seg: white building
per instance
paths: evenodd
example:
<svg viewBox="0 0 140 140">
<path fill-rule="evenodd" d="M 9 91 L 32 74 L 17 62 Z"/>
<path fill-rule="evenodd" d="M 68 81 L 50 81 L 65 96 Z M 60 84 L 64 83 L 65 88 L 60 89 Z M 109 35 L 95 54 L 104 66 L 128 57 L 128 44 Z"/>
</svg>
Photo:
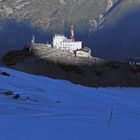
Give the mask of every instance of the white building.
<svg viewBox="0 0 140 140">
<path fill-rule="evenodd" d="M 129 59 L 129 65 L 139 65 L 140 67 L 140 58 L 136 57 L 132 57 L 130 58 Z"/>
<path fill-rule="evenodd" d="M 78 57 L 87 58 L 91 57 L 91 50 L 92 49 L 86 47 L 76 50 L 75 51 L 75 57 Z"/>
<path fill-rule="evenodd" d="M 71 52 L 75 54 L 75 57 L 90 57 L 91 55 L 91 49 L 90 49 L 86 47 L 83 48 L 82 45 L 82 41 L 75 41 L 74 28 L 72 24 L 71 27 L 71 34 L 69 39 L 63 35 L 59 34 L 55 34 L 53 37 L 53 43 L 51 44 L 35 43 L 35 38 L 36 37 L 32 36 L 31 45 L 33 47 L 50 47 L 58 49 L 65 51 L 67 51 Z"/>
<path fill-rule="evenodd" d="M 53 47 L 57 47 L 55 48 L 63 50 L 69 50 L 67 51 L 73 52 L 78 49 L 81 49 L 82 47 L 82 42 L 80 41 L 75 41 L 71 39 L 66 38 L 64 35 L 54 35 L 53 40 Z"/>
</svg>

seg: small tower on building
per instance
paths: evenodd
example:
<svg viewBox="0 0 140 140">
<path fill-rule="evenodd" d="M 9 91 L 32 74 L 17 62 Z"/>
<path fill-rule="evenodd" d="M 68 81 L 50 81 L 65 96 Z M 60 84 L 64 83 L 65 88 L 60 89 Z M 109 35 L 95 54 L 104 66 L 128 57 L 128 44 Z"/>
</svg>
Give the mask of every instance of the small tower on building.
<svg viewBox="0 0 140 140">
<path fill-rule="evenodd" d="M 35 37 L 36 36 L 32 35 L 31 45 L 34 45 L 35 43 Z"/>
</svg>

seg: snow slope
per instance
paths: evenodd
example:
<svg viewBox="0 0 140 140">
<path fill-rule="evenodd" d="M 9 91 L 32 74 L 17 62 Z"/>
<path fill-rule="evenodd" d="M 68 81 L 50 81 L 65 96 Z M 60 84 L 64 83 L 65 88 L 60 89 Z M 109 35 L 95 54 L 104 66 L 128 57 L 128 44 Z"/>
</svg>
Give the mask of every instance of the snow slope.
<svg viewBox="0 0 140 140">
<path fill-rule="evenodd" d="M 5 68 L 1 67 L 0 70 L 5 71 L 11 74 L 11 77 L 0 75 L 0 140 L 68 140 L 134 140 L 140 140 L 140 134 L 139 132 L 140 128 L 140 88 L 100 88 L 98 89 L 94 88 L 90 88 L 72 84 L 69 82 L 61 80 L 55 80 L 48 78 L 39 76 L 35 76 L 31 75 Z M 11 97 L 13 96 L 4 96 L 1 92 L 10 90 L 16 94 L 20 94 L 20 99 L 16 100 Z M 112 118 L 109 122 L 111 112 L 112 109 Z M 29 99 L 26 98 L 29 96 Z"/>
</svg>

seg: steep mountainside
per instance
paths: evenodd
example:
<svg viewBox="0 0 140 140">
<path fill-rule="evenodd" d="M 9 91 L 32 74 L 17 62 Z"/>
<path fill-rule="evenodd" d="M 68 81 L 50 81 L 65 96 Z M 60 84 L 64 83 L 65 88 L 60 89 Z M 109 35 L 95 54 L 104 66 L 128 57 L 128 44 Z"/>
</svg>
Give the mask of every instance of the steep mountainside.
<svg viewBox="0 0 140 140">
<path fill-rule="evenodd" d="M 140 40 L 140 15 L 140 11 L 139 7 L 140 5 L 140 1 L 137 0 L 133 1 L 126 1 L 124 0 L 113 10 L 107 15 L 105 21 L 104 19 L 103 27 L 105 28 L 102 28 L 95 33 L 95 32 L 90 34 L 90 37 L 94 39 L 91 42 L 91 38 L 88 45 L 94 48 L 95 52 L 96 55 L 99 56 L 104 57 L 102 58 L 113 59 L 123 61 L 127 61 L 128 59 L 128 57 L 135 56 L 140 57 L 140 46 L 139 48 Z"/>
<path fill-rule="evenodd" d="M 4 0 L 6 1 L 1 2 L 0 10 L 1 16 L 1 18 L 11 18 L 18 19 L 18 21 L 22 20 L 26 20 L 31 22 L 31 24 L 37 26 L 42 27 L 46 29 L 52 30 L 57 29 L 58 29 L 58 25 L 60 30 L 61 29 L 62 29 L 68 24 L 73 23 L 78 25 L 80 23 L 85 26 L 89 26 L 90 25 L 94 27 L 99 20 L 100 20 L 100 16 L 111 8 L 113 4 L 113 0 L 12 0 L 14 1 L 8 0 Z M 114 2 L 116 1 L 118 0 L 114 0 Z"/>
<path fill-rule="evenodd" d="M 36 35 L 38 41 L 46 41 L 46 39 L 50 41 L 52 36 L 51 32 L 63 32 L 68 30 L 70 24 L 72 23 L 77 27 L 75 28 L 79 30 L 80 34 L 89 29 L 89 27 L 96 27 L 99 20 L 100 15 L 110 8 L 111 4 L 112 6 L 112 1 L 100 0 L 11 0 L 4 0 L 0 2 L 0 20 L 1 18 L 0 27 L 0 56 L 9 50 L 22 47 L 24 45 L 30 41 L 31 37 L 32 34 Z"/>
<path fill-rule="evenodd" d="M 45 42 L 46 40 L 51 41 L 53 33 L 64 33 L 68 36 L 69 25 L 74 23 L 76 32 L 76 39 L 83 40 L 84 44 L 94 49 L 94 55 L 105 58 L 109 59 L 124 60 L 131 55 L 134 56 L 138 54 L 139 49 L 137 45 L 139 43 L 137 38 L 135 37 L 132 38 L 130 44 L 131 32 L 132 31 L 132 36 L 136 35 L 140 36 L 136 29 L 133 30 L 133 26 L 139 28 L 139 21 L 137 19 L 140 11 L 128 12 L 140 4 L 140 0 L 11 0 L 4 0 L 0 2 L 0 20 L 1 18 L 0 27 L 0 56 L 9 50 L 17 48 L 21 48 L 24 44 L 29 43 L 32 34 L 36 35 L 37 41 L 41 41 Z M 123 44 L 120 38 L 120 34 L 122 34 L 123 28 L 126 33 L 125 28 L 127 28 L 128 32 L 125 36 L 125 38 L 123 34 Z M 124 46 L 128 49 L 128 53 L 124 54 L 119 54 Z M 125 16 L 123 16 L 128 14 L 127 21 Z M 122 25 L 122 29 L 118 30 Z M 108 49 L 109 53 L 105 51 Z M 113 39 L 112 43 L 109 42 Z M 110 47 L 107 49 L 104 47 Z M 116 54 L 112 52 L 116 51 Z M 118 32 L 116 36 L 116 31 Z M 137 24 L 137 26 L 134 25 Z"/>
</svg>

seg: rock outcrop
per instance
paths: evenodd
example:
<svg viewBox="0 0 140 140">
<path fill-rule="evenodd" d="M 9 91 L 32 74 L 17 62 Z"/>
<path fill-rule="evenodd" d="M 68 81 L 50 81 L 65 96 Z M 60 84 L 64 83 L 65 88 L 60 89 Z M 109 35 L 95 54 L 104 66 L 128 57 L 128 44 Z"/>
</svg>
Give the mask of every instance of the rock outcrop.
<svg viewBox="0 0 140 140">
<path fill-rule="evenodd" d="M 3 63 L 7 66 L 14 69 L 34 74 L 39 75 L 44 75 L 52 78 L 69 80 L 70 81 L 77 84 L 94 87 L 122 87 L 120 86 L 127 87 L 139 87 L 140 85 L 140 67 L 138 66 L 130 66 L 126 63 L 113 62 L 107 61 L 97 58 L 94 57 L 89 59 L 78 58 L 74 58 L 70 53 L 66 52 L 61 52 L 59 49 L 59 53 L 55 50 L 49 48 L 45 50 L 41 48 L 42 49 L 33 49 L 30 53 L 28 50 L 14 51 L 13 51 L 9 53 L 5 56 L 3 58 Z"/>
</svg>

